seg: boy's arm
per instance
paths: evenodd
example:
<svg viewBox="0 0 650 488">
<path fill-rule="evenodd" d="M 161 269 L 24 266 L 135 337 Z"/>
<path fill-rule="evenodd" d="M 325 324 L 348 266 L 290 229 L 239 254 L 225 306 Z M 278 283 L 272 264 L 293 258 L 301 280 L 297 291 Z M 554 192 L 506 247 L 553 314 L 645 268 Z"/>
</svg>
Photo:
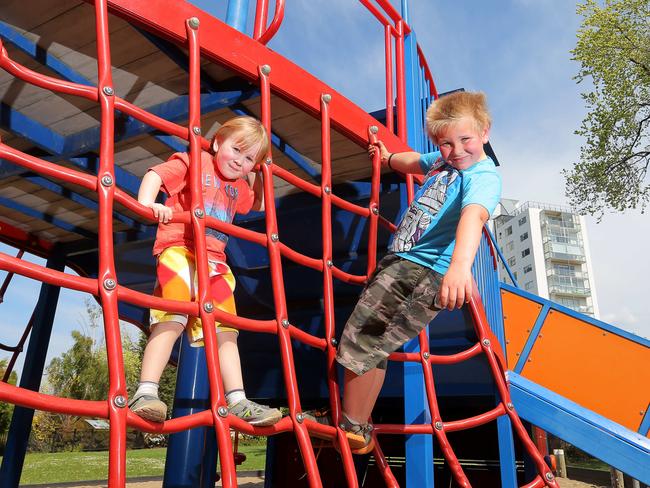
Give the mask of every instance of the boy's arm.
<svg viewBox="0 0 650 488">
<path fill-rule="evenodd" d="M 263 180 L 261 172 L 257 172 L 253 171 L 253 172 L 248 173 L 247 178 L 249 186 L 251 187 L 254 193 L 254 200 L 252 205 L 251 210 L 256 211 L 264 211 L 264 195 Z"/>
<path fill-rule="evenodd" d="M 483 225 L 487 222 L 489 216 L 488 211 L 480 204 L 470 204 L 463 208 L 456 232 L 456 241 L 449 268 L 443 278 L 439 294 L 440 305 L 450 310 L 461 307 L 470 300 L 473 288 L 471 269 L 481 238 Z"/>
<path fill-rule="evenodd" d="M 154 218 L 160 223 L 168 223 L 172 217 L 172 209 L 164 205 L 155 202 L 157 196 L 162 185 L 162 178 L 154 171 L 147 171 L 142 180 L 138 193 L 138 202 L 144 206 L 152 209 Z"/>
<path fill-rule="evenodd" d="M 391 153 L 387 150 L 383 142 L 379 140 L 374 144 L 369 145 L 368 149 L 369 155 L 372 158 L 377 150 L 379 150 L 380 156 L 380 161 L 383 166 L 387 166 L 394 171 L 400 172 L 406 174 L 423 174 L 423 173 L 420 163 L 421 154 L 417 152 L 411 151 L 407 152 Z"/>
</svg>

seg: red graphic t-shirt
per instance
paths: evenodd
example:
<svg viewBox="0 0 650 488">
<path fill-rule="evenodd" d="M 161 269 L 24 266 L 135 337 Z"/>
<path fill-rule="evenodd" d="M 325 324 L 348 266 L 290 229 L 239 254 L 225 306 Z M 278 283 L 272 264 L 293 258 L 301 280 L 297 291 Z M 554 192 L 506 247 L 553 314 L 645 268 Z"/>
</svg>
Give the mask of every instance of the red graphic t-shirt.
<svg viewBox="0 0 650 488">
<path fill-rule="evenodd" d="M 254 193 L 247 181 L 240 179 L 233 181 L 222 178 L 213 162 L 213 156 L 205 151 L 201 151 L 201 179 L 203 190 L 203 201 L 206 214 L 227 223 L 231 223 L 236 213 L 244 214 L 250 212 L 254 199 Z M 172 208 L 174 214 L 189 210 L 191 206 L 191 200 L 189 180 L 189 155 L 185 153 L 175 153 L 165 162 L 149 168 L 162 178 L 162 189 L 168 196 L 165 205 Z M 185 246 L 193 250 L 193 237 L 191 224 L 175 223 L 161 224 L 158 227 L 156 239 L 152 254 L 157 255 L 170 246 Z M 224 250 L 228 239 L 227 235 L 215 229 L 206 229 L 206 242 L 208 251 L 215 254 L 216 259 L 226 261 Z"/>
</svg>

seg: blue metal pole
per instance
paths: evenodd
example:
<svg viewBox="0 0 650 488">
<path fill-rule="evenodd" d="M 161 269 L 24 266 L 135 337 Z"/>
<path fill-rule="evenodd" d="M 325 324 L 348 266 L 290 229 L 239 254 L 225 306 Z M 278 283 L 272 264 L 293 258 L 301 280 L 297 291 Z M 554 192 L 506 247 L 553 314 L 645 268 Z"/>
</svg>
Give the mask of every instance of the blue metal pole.
<svg viewBox="0 0 650 488">
<path fill-rule="evenodd" d="M 229 0 L 226 16 L 226 23 L 237 30 L 243 33 L 246 33 L 248 13 L 249 0 Z"/>
<path fill-rule="evenodd" d="M 417 45 L 415 34 L 413 32 L 405 38 L 405 74 L 407 125 L 408 142 L 411 147 L 422 152 L 421 146 L 423 127 L 419 121 L 422 120 L 421 103 L 419 92 Z M 409 488 L 425 486 L 434 487 L 433 443 L 430 435 L 412 435 L 406 437 L 406 486 Z M 416 363 L 404 362 L 404 394 L 405 424 L 415 424 L 430 423 L 431 419 L 421 365 Z M 404 345 L 404 352 L 412 352 L 419 351 L 419 346 L 417 338 Z M 406 1 L 402 5 L 404 17 L 406 13 Z"/>
<path fill-rule="evenodd" d="M 205 473 L 203 466 L 205 451 L 207 428 L 201 427 L 170 435 L 167 451 L 163 484 L 163 488 L 189 488 L 214 486 L 215 480 L 215 473 Z M 180 349 L 173 414 L 175 418 L 202 411 L 209 408 L 209 384 L 206 372 L 206 363 L 204 347 L 198 348 L 190 347 L 184 333 L 180 340 Z M 208 480 L 212 476 L 211 485 Z M 215 457 L 217 452 L 212 452 Z"/>
<path fill-rule="evenodd" d="M 34 391 L 39 391 L 42 377 L 60 290 L 59 286 L 43 283 L 35 310 L 33 325 L 19 386 Z M 34 409 L 16 406 L 13 413 L 3 460 L 0 470 L 0 488 L 18 488 L 34 414 Z M 63 271 L 65 266 L 63 254 L 56 248 L 46 263 L 48 268 L 57 271 Z"/>
</svg>

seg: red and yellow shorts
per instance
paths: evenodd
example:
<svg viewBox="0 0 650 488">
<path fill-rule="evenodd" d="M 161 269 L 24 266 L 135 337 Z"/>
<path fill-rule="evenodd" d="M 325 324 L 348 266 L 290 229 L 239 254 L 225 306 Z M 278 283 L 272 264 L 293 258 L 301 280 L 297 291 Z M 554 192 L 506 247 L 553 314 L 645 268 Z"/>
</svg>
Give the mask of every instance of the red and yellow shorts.
<svg viewBox="0 0 650 488">
<path fill-rule="evenodd" d="M 162 298 L 183 301 L 191 301 L 195 299 L 198 286 L 198 276 L 193 252 L 183 246 L 173 246 L 165 249 L 158 257 L 157 264 L 157 280 L 153 295 Z M 228 265 L 223 262 L 214 260 L 208 255 L 210 290 L 215 308 L 236 315 L 236 310 L 233 292 L 236 284 L 235 279 Z M 203 332 L 200 318 L 186 315 L 181 313 L 150 309 L 150 328 L 160 323 L 171 321 L 177 322 L 185 326 L 190 345 L 197 347 L 203 345 Z M 225 326 L 215 321 L 217 332 L 234 331 L 238 333 L 237 329 Z"/>
</svg>

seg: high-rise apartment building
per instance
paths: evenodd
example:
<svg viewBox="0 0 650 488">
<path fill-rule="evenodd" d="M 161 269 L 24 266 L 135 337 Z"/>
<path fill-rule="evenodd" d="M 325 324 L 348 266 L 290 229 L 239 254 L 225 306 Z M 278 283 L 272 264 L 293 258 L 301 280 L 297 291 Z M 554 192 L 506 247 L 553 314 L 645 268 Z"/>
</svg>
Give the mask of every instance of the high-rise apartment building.
<svg viewBox="0 0 650 488">
<path fill-rule="evenodd" d="M 572 212 L 570 208 L 535 202 L 520 202 L 516 200 L 503 199 L 497 209 L 494 219 L 494 235 L 513 274 L 520 287 L 527 291 L 558 303 L 576 311 L 598 318 L 599 315 L 585 221 L 584 217 Z M 503 280 L 512 283 L 502 263 L 499 269 Z"/>
</svg>

